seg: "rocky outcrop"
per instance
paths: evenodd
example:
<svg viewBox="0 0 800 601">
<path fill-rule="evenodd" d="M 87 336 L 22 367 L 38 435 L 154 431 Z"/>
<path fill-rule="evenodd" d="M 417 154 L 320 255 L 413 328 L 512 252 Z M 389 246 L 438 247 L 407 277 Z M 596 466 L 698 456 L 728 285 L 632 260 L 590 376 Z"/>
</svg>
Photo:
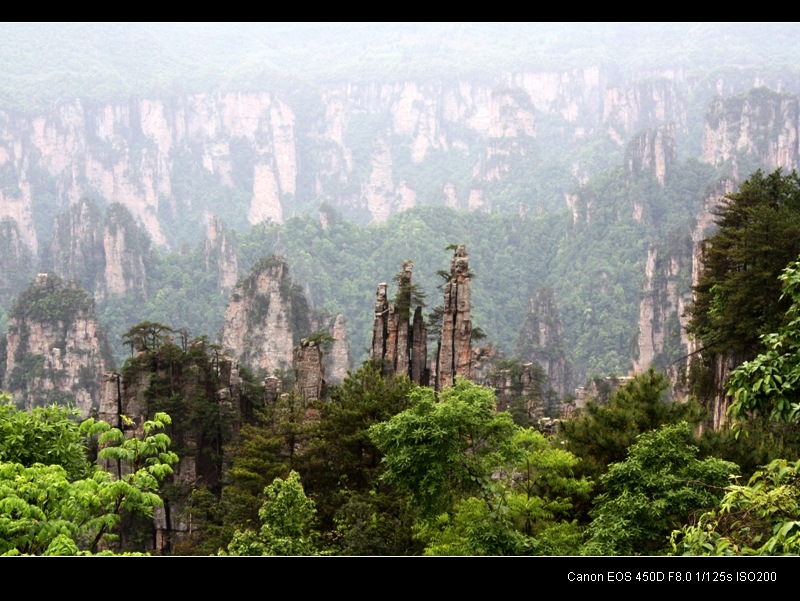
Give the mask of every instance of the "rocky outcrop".
<svg viewBox="0 0 800 601">
<path fill-rule="evenodd" d="M 0 306 L 8 307 L 13 297 L 23 290 L 33 276 L 34 262 L 32 254 L 22 238 L 17 222 L 8 218 L 0 220 Z"/>
<path fill-rule="evenodd" d="M 329 350 L 324 355 L 325 372 L 327 375 L 327 381 L 332 384 L 341 384 L 346 376 L 350 366 L 350 359 L 349 346 L 347 336 L 346 321 L 343 314 L 337 314 L 326 328 L 316 327 L 318 331 L 324 329 L 328 331 L 333 340 Z"/>
<path fill-rule="evenodd" d="M 394 303 L 389 303 L 387 297 L 387 283 L 380 283 L 377 288 L 370 360 L 381 363 L 385 374 L 408 375 L 416 384 L 427 385 L 429 376 L 427 366 L 427 329 L 424 321 L 416 287 L 412 282 L 413 262 L 408 260 L 403 262 L 401 270 L 397 276 L 398 286 Z M 411 308 L 416 305 L 412 322 L 411 315 Z"/>
<path fill-rule="evenodd" d="M 541 114 L 561 128 L 565 140 L 582 139 L 604 129 L 621 147 L 635 131 L 673 121 L 681 132 L 686 126 L 685 79 L 680 71 L 648 73 L 626 82 L 615 82 L 603 68 L 591 67 L 558 72 L 523 72 L 503 75 L 497 85 L 466 80 L 443 83 L 396 81 L 325 85 L 290 98 L 273 91 L 209 93 L 165 98 L 131 98 L 123 102 L 96 104 L 69 99 L 42 113 L 8 115 L 0 112 L 0 173 L 5 184 L 0 191 L 0 219 L 7 217 L 17 223 L 24 243 L 33 254 L 47 240 L 38 240 L 33 199 L 49 195 L 61 211 L 88 195 L 125 206 L 157 246 L 180 243 L 174 227 L 191 220 L 197 228 L 224 202 L 236 197 L 237 218 L 253 224 L 265 221 L 280 222 L 294 211 L 295 196 L 316 196 L 342 211 L 378 221 L 421 202 L 443 202 L 463 208 L 487 209 L 493 201 L 486 184 L 505 180 L 522 164 L 531 162 Z M 444 156 L 454 168 L 443 174 L 437 168 Z"/>
<path fill-rule="evenodd" d="M 105 336 L 99 327 L 94 311 L 94 303 L 86 292 L 73 283 L 66 284 L 57 276 L 50 274 L 39 274 L 31 285 L 18 296 L 9 314 L 4 389 L 11 394 L 18 405 L 28 409 L 54 402 L 70 402 L 86 417 L 99 408 L 99 395 L 102 376 L 110 362 L 110 354 Z"/>
<path fill-rule="evenodd" d="M 150 250 L 150 241 L 146 233 L 141 230 L 128 210 L 120 204 L 112 204 L 103 213 L 92 200 L 83 198 L 67 211 L 59 215 L 54 222 L 53 235 L 45 260 L 47 266 L 61 277 L 77 281 L 99 299 L 109 296 L 133 295 L 142 297 L 146 294 L 147 278 L 145 262 Z"/>
<path fill-rule="evenodd" d="M 550 412 L 548 401 L 546 377 L 541 368 L 533 363 L 522 363 L 518 361 L 506 361 L 501 363 L 488 373 L 481 384 L 495 389 L 498 411 L 510 411 L 518 422 L 526 425 L 536 422 Z"/>
<path fill-rule="evenodd" d="M 318 342 L 308 339 L 303 339 L 293 352 L 294 378 L 294 393 L 306 403 L 321 399 L 325 382 L 325 375 L 323 363 L 323 355 Z"/>
<path fill-rule="evenodd" d="M 627 86 L 610 86 L 605 90 L 602 122 L 606 125 L 609 136 L 619 144 L 624 144 L 636 131 L 672 122 L 682 131 L 686 130 L 687 120 L 687 103 L 680 85 L 684 76 L 679 72 L 668 72 L 655 77 L 644 78 Z"/>
<path fill-rule="evenodd" d="M 239 282 L 231 295 L 231 300 L 226 311 L 222 334 L 222 346 L 232 357 L 254 370 L 261 370 L 269 374 L 292 369 L 293 350 L 303 336 L 310 333 L 311 325 L 308 304 L 302 290 L 291 282 L 288 264 L 280 257 L 273 256 L 256 262 L 248 276 Z"/>
<path fill-rule="evenodd" d="M 687 340 L 688 355 L 687 368 L 689 386 L 701 373 L 705 383 L 699 396 L 706 395 L 701 400 L 708 412 L 708 418 L 705 425 L 717 430 L 727 421 L 727 410 L 733 400 L 723 392 L 731 371 L 745 359 L 737 357 L 711 356 L 703 353 L 698 339 L 693 337 Z M 697 217 L 692 232 L 692 287 L 697 285 L 703 270 L 704 256 L 709 249 L 707 240 L 716 232 L 716 224 L 714 220 L 714 212 L 724 200 L 727 194 L 734 192 L 736 186 L 732 180 L 725 178 L 717 181 L 706 197 L 703 208 Z M 682 323 L 684 329 L 688 321 L 688 316 L 683 318 Z"/>
<path fill-rule="evenodd" d="M 712 103 L 707 116 L 703 139 L 702 155 L 705 162 L 718 166 L 729 163 L 734 178 L 739 179 L 746 176 L 755 166 L 771 171 L 779 167 L 789 170 L 798 168 L 800 102 L 797 96 L 777 93 L 766 88 L 756 88 L 746 93 L 724 98 L 718 97 Z"/>
<path fill-rule="evenodd" d="M 238 260 L 235 247 L 222 221 L 215 214 L 208 221 L 207 239 L 203 246 L 206 271 L 217 273 L 217 284 L 220 291 L 224 294 L 228 294 L 232 291 L 238 280 Z"/>
<path fill-rule="evenodd" d="M 565 352 L 565 343 L 563 337 L 563 327 L 556 304 L 554 290 L 548 286 L 541 286 L 530 302 L 530 308 L 518 336 L 515 348 L 515 355 L 524 362 L 532 361 L 540 365 L 548 379 L 549 386 L 562 396 L 566 395 L 569 390 L 570 380 L 570 371 Z"/>
<path fill-rule="evenodd" d="M 628 144 L 625 162 L 628 175 L 635 178 L 643 176 L 655 178 L 663 188 L 665 182 L 667 171 L 677 159 L 677 149 L 675 139 L 675 128 L 673 123 L 653 130 L 645 130 L 633 138 Z M 637 221 L 641 221 L 640 217 Z"/>
<path fill-rule="evenodd" d="M 440 390 L 453 385 L 456 376 L 471 379 L 471 363 L 472 357 L 471 344 L 472 334 L 471 311 L 471 274 L 469 270 L 469 260 L 465 245 L 459 244 L 455 250 L 451 265 L 450 275 L 444 286 L 444 299 L 441 336 L 438 349 L 436 364 L 436 389 Z"/>
<path fill-rule="evenodd" d="M 252 224 L 267 219 L 282 220 L 281 196 L 295 194 L 297 173 L 293 111 L 286 103 L 267 92 L 233 93 L 203 94 L 168 99 L 132 99 L 126 103 L 99 105 L 85 104 L 78 100 L 63 103 L 49 112 L 14 119 L 14 131 L 3 131 L 1 137 L 4 141 L 0 162 L 14 169 L 18 187 L 14 194 L 4 193 L 0 205 L 8 209 L 7 213 L 32 233 L 30 212 L 33 182 L 41 181 L 42 177 L 32 177 L 34 169 L 46 173 L 52 182 L 57 204 L 62 207 L 75 203 L 84 195 L 91 194 L 124 205 L 142 225 L 156 244 L 162 245 L 168 242 L 163 217 L 196 205 L 195 191 L 199 191 L 187 178 L 207 187 L 210 182 L 224 186 L 248 187 L 250 200 L 246 211 Z M 246 181 L 236 181 L 241 166 L 246 169 Z M 244 153 L 249 155 L 246 167 L 239 163 Z M 27 244 L 36 249 L 34 236 Z"/>
<path fill-rule="evenodd" d="M 683 396 L 679 384 L 685 380 L 686 358 L 689 352 L 689 339 L 685 331 L 686 319 L 685 312 L 691 300 L 690 286 L 693 256 L 693 247 L 691 235 L 687 231 L 681 234 L 675 234 L 669 245 L 651 246 L 648 251 L 645 272 L 645 281 L 639 306 L 639 329 L 637 351 L 633 364 L 633 372 L 641 373 L 652 367 L 665 371 L 677 397 Z"/>
</svg>

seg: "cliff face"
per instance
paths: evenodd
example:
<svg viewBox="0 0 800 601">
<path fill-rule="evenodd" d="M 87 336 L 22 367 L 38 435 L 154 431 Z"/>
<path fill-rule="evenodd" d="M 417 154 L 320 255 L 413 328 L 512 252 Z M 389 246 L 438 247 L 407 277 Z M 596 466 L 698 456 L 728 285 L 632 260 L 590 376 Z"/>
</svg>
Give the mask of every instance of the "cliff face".
<svg viewBox="0 0 800 601">
<path fill-rule="evenodd" d="M 221 220 L 216 216 L 212 216 L 208 221 L 207 239 L 204 245 L 204 255 L 206 271 L 217 271 L 217 286 L 224 295 L 230 293 L 235 286 L 238 279 L 238 260 L 234 244 Z"/>
<path fill-rule="evenodd" d="M 4 192 L 0 206 L 30 233 L 28 245 L 35 249 L 37 242 L 32 228 L 31 201 L 37 186 L 51 187 L 61 207 L 77 202 L 84 195 L 91 194 L 125 205 L 144 227 L 155 243 L 161 245 L 167 242 L 162 219 L 165 211 L 193 204 L 185 189 L 187 175 L 180 165 L 189 160 L 201 166 L 198 175 L 206 174 L 216 182 L 233 184 L 237 140 L 246 140 L 250 156 L 247 175 L 249 194 L 247 214 L 251 222 L 282 219 L 281 194 L 294 195 L 296 176 L 294 114 L 287 105 L 269 93 L 230 94 L 205 94 L 169 99 L 131 99 L 128 103 L 91 106 L 75 101 L 64 104 L 48 113 L 10 119 L 4 114 L 3 149 L 0 153 L 0 165 L 13 172 L 18 185 L 16 190 Z M 44 171 L 46 181 L 35 170 Z"/>
<path fill-rule="evenodd" d="M 86 293 L 72 284 L 65 284 L 55 275 L 39 274 L 29 288 L 18 297 L 9 315 L 7 338 L 7 353 L 3 389 L 11 393 L 17 405 L 29 408 L 57 401 L 70 401 L 79 409 L 83 417 L 88 417 L 91 412 L 99 407 L 99 392 L 102 375 L 108 363 L 108 344 L 98 325 L 94 312 L 94 303 Z"/>
<path fill-rule="evenodd" d="M 553 289 L 546 286 L 539 288 L 530 302 L 530 308 L 518 336 L 515 351 L 516 357 L 524 361 L 535 361 L 543 370 L 547 377 L 549 386 L 562 396 L 569 392 L 570 372 L 565 354 L 562 323 L 559 317 Z"/>
<path fill-rule="evenodd" d="M 150 241 L 146 234 L 138 227 L 129 211 L 120 204 L 110 205 L 105 211 L 101 211 L 94 202 L 84 198 L 56 218 L 47 259 L 54 272 L 62 277 L 77 280 L 97 298 L 130 294 L 145 296 L 147 284 L 145 259 L 150 250 Z"/>
<path fill-rule="evenodd" d="M 682 132 L 686 127 L 685 80 L 677 70 L 617 82 L 603 69 L 589 68 L 562 72 L 509 73 L 494 85 L 464 81 L 435 84 L 410 81 L 329 85 L 290 97 L 267 91 L 237 92 L 156 98 L 132 98 L 125 102 L 96 105 L 73 99 L 43 113 L 0 115 L 0 217 L 13 219 L 27 248 L 35 254 L 50 224 L 33 208 L 37 198 L 47 195 L 61 211 L 88 195 L 125 206 L 158 247 L 185 241 L 187 222 L 197 228 L 225 201 L 237 213 L 236 226 L 267 221 L 279 222 L 297 210 L 295 198 L 318 198 L 347 214 L 378 221 L 421 202 L 473 209 L 491 209 L 493 195 L 487 193 L 489 183 L 507 181 L 519 167 L 537 160 L 535 150 L 557 153 L 550 140 L 538 147 L 540 114 L 558 125 L 564 146 L 602 131 L 622 146 L 635 131 L 671 122 Z"/>
<path fill-rule="evenodd" d="M 251 369 L 265 371 L 271 374 L 278 370 L 288 370 L 292 368 L 293 350 L 304 334 L 310 333 L 311 321 L 307 302 L 302 292 L 290 279 L 288 266 L 283 259 L 274 256 L 258 261 L 248 276 L 238 283 L 233 292 L 226 312 L 222 335 L 222 345 L 232 356 Z"/>
<path fill-rule="evenodd" d="M 495 389 L 498 410 L 509 411 L 517 423 L 527 425 L 537 422 L 547 415 L 558 414 L 557 403 L 550 403 L 551 396 L 545 393 L 547 386 L 544 373 L 537 365 L 530 363 L 521 363 L 517 361 L 511 361 L 503 364 L 491 370 L 482 381 L 482 385 L 488 386 Z"/>
<path fill-rule="evenodd" d="M 625 162 L 628 175 L 634 177 L 640 177 L 644 175 L 652 177 L 658 181 L 662 188 L 664 187 L 667 171 L 677 159 L 677 149 L 675 139 L 675 127 L 673 123 L 653 130 L 646 130 L 636 135 L 628 145 Z"/>
<path fill-rule="evenodd" d="M 318 317 L 313 320 L 316 324 L 313 330 L 327 332 L 333 339 L 329 348 L 323 354 L 324 371 L 326 375 L 326 381 L 331 384 L 341 384 L 350 368 L 350 355 L 345 316 L 341 313 L 330 318 Z"/>
<path fill-rule="evenodd" d="M 8 307 L 14 296 L 23 290 L 33 275 L 34 263 L 33 257 L 22 237 L 17 223 L 7 218 L 0 220 L 0 306 Z"/>
<path fill-rule="evenodd" d="M 680 360 L 688 354 L 690 342 L 685 332 L 687 318 L 684 313 L 691 299 L 690 280 L 692 271 L 693 247 L 691 236 L 687 233 L 673 240 L 670 246 L 650 246 L 645 271 L 645 282 L 639 308 L 639 330 L 636 356 L 633 363 L 633 371 L 639 373 L 646 371 L 651 365 L 666 372 L 676 393 L 681 396 L 678 385 L 685 374 L 686 362 Z"/>
<path fill-rule="evenodd" d="M 294 391 L 297 397 L 307 402 L 321 399 L 325 383 L 325 374 L 323 362 L 323 355 L 318 343 L 304 338 L 293 351 L 294 381 Z"/>
<path fill-rule="evenodd" d="M 770 172 L 778 167 L 790 170 L 798 168 L 798 132 L 800 112 L 800 104 L 796 95 L 776 93 L 766 88 L 756 88 L 746 93 L 730 97 L 715 99 L 709 108 L 703 139 L 703 160 L 715 166 L 730 162 L 733 177 L 739 179 L 747 176 L 752 166 L 757 164 Z"/>
<path fill-rule="evenodd" d="M 693 372 L 703 370 L 708 377 L 705 388 L 706 398 L 701 399 L 709 413 L 707 425 L 713 429 L 718 429 L 727 422 L 727 410 L 733 400 L 724 393 L 724 387 L 732 371 L 742 362 L 739 358 L 718 356 L 704 357 L 699 342 L 696 338 L 687 339 L 687 345 L 690 356 L 689 364 L 690 384 L 693 377 Z M 726 196 L 735 190 L 735 182 L 729 179 L 720 179 L 708 193 L 704 202 L 703 208 L 697 217 L 692 232 L 692 286 L 697 285 L 703 268 L 704 254 L 707 248 L 706 240 L 716 232 L 716 224 L 714 220 L 714 212 Z M 684 326 L 689 319 L 683 321 Z"/>
</svg>

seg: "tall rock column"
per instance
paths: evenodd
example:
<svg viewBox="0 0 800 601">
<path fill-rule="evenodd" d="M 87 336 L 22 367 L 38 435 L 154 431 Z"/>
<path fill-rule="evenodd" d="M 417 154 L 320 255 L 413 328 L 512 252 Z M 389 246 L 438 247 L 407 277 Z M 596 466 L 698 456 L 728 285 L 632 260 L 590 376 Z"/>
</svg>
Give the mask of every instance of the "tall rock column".
<svg viewBox="0 0 800 601">
<path fill-rule="evenodd" d="M 309 339 L 303 339 L 293 352 L 295 379 L 294 389 L 296 394 L 306 402 L 320 399 L 325 382 L 324 377 L 323 356 L 318 343 Z"/>
<path fill-rule="evenodd" d="M 374 318 L 372 345 L 370 355 L 370 361 L 377 362 L 383 361 L 386 353 L 387 322 L 388 320 L 389 306 L 387 298 L 387 285 L 384 281 L 377 285 Z"/>
<path fill-rule="evenodd" d="M 442 331 L 437 360 L 436 379 L 436 389 L 440 390 L 453 385 L 455 376 L 471 378 L 471 338 L 472 332 L 471 315 L 471 281 L 469 269 L 469 259 L 464 245 L 460 244 L 456 249 L 451 264 L 451 274 L 444 288 L 444 306 L 442 322 Z"/>
</svg>

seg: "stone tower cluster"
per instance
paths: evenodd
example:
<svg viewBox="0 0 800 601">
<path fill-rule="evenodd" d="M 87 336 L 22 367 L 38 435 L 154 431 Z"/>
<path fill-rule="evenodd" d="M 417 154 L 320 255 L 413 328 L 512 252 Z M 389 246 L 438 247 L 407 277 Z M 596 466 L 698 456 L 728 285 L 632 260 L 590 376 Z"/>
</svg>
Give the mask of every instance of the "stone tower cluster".
<svg viewBox="0 0 800 601">
<path fill-rule="evenodd" d="M 403 262 L 402 268 L 397 277 L 398 285 L 395 302 L 389 303 L 387 296 L 387 283 L 378 284 L 376 295 L 374 324 L 370 360 L 382 363 L 385 374 L 393 373 L 407 375 L 416 384 L 427 385 L 430 377 L 427 365 L 427 331 L 420 304 L 416 308 L 411 319 L 411 307 L 418 293 L 412 283 L 413 262 L 408 260 Z"/>
<path fill-rule="evenodd" d="M 382 363 L 385 374 L 395 373 L 408 375 L 413 382 L 420 385 L 434 385 L 437 390 L 453 385 L 456 376 L 470 379 L 472 369 L 471 276 L 466 248 L 463 244 L 456 247 L 444 291 L 441 333 L 436 356 L 429 367 L 427 363 L 427 328 L 423 319 L 421 306 L 416 288 L 412 283 L 413 261 L 405 261 L 397 277 L 398 287 L 395 302 L 390 303 L 387 298 L 387 283 L 381 283 L 377 286 L 372 344 L 369 359 Z M 412 305 L 417 305 L 415 309 L 411 318 Z"/>
</svg>

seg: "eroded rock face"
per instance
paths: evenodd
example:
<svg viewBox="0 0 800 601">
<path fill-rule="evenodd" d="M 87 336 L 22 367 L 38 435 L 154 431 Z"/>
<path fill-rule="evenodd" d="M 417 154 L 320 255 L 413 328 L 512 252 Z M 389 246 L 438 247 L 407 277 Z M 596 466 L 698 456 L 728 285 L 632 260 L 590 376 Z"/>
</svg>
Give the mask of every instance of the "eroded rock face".
<svg viewBox="0 0 800 601">
<path fill-rule="evenodd" d="M 34 274 L 34 258 L 22 237 L 17 222 L 8 218 L 0 220 L 0 305 L 5 307 L 9 306 L 11 299 L 17 294 L 23 290 Z"/>
<path fill-rule="evenodd" d="M 235 247 L 222 221 L 215 215 L 209 218 L 207 239 L 204 245 L 204 252 L 207 271 L 217 271 L 217 281 L 219 289 L 226 294 L 233 290 L 238 279 L 238 260 Z"/>
<path fill-rule="evenodd" d="M 530 302 L 530 308 L 519 334 L 515 351 L 518 358 L 525 362 L 534 361 L 544 370 L 550 386 L 561 396 L 568 394 L 570 381 L 570 371 L 565 354 L 562 323 L 559 316 L 555 300 L 555 291 L 547 286 L 541 286 Z"/>
<path fill-rule="evenodd" d="M 325 383 L 325 373 L 323 363 L 323 355 L 318 343 L 304 338 L 294 350 L 293 361 L 295 377 L 294 388 L 295 394 L 306 403 L 315 400 L 322 398 L 322 394 Z"/>
<path fill-rule="evenodd" d="M 648 251 L 645 273 L 645 282 L 639 306 L 639 332 L 636 356 L 633 363 L 633 373 L 642 373 L 652 366 L 665 372 L 672 385 L 675 396 L 679 398 L 686 396 L 679 383 L 684 380 L 686 364 L 685 358 L 689 351 L 689 340 L 685 330 L 686 320 L 685 312 L 691 300 L 691 291 L 685 286 L 692 276 L 693 246 L 690 234 L 687 230 L 683 235 L 674 239 L 670 248 L 651 246 Z"/>
<path fill-rule="evenodd" d="M 99 408 L 99 395 L 102 376 L 111 360 L 105 335 L 100 329 L 94 311 L 94 302 L 85 291 L 72 284 L 66 284 L 57 276 L 50 274 L 39 274 L 29 288 L 18 297 L 9 315 L 7 342 L 7 354 L 3 389 L 11 393 L 17 404 L 27 409 L 53 402 L 72 402 L 84 418 Z"/>
<path fill-rule="evenodd" d="M 798 168 L 798 153 L 800 102 L 797 96 L 777 93 L 765 88 L 756 88 L 744 94 L 714 100 L 709 110 L 704 133 L 702 152 L 704 161 L 716 166 L 730 162 L 734 178 L 738 179 L 747 176 L 748 172 L 740 173 L 740 167 L 750 169 L 752 165 L 758 165 L 770 171 L 780 167 L 789 170 Z"/>
<path fill-rule="evenodd" d="M 49 261 L 54 272 L 64 278 L 77 280 L 98 299 L 129 294 L 144 296 L 147 283 L 145 258 L 150 251 L 150 241 L 146 233 L 141 230 L 128 210 L 120 204 L 113 204 L 102 212 L 93 201 L 84 198 L 55 219 L 53 234 L 49 249 Z"/>
<path fill-rule="evenodd" d="M 629 142 L 626 155 L 626 168 L 629 175 L 634 176 L 647 175 L 657 180 L 662 187 L 665 185 L 667 171 L 677 159 L 677 150 L 675 138 L 675 126 L 671 124 L 652 130 L 646 130 L 640 133 Z M 641 221 L 640 217 L 637 221 Z"/>
<path fill-rule="evenodd" d="M 448 281 L 444 286 L 444 300 L 442 330 L 436 365 L 436 389 L 440 390 L 453 385 L 456 376 L 471 379 L 471 340 L 472 334 L 471 311 L 471 275 L 469 269 L 469 259 L 465 245 L 461 244 L 456 248 L 451 264 L 451 273 Z"/>
<path fill-rule="evenodd" d="M 703 209 L 697 217 L 692 232 L 692 287 L 697 285 L 704 267 L 704 256 L 709 244 L 706 240 L 716 232 L 716 224 L 714 220 L 714 211 L 723 201 L 726 195 L 735 191 L 735 183 L 729 179 L 720 179 L 706 196 Z M 733 400 L 724 393 L 724 385 L 733 369 L 742 362 L 745 358 L 716 356 L 709 359 L 710 367 L 704 366 L 709 377 L 708 389 L 716 391 L 710 398 L 703 399 L 710 416 L 706 423 L 709 428 L 717 429 L 726 423 L 727 409 Z M 686 342 L 689 357 L 687 369 L 691 372 L 694 365 L 701 366 L 705 362 L 698 338 L 688 338 Z M 684 329 L 688 321 L 688 317 L 684 317 L 681 322 Z"/>
<path fill-rule="evenodd" d="M 453 206 L 483 210 L 491 206 L 485 185 L 506 178 L 521 160 L 528 160 L 537 133 L 537 113 L 545 114 L 565 124 L 565 135 L 579 139 L 603 128 L 622 146 L 635 131 L 673 121 L 681 132 L 686 128 L 685 80 L 679 70 L 634 75 L 632 81 L 615 83 L 605 70 L 593 67 L 563 71 L 523 72 L 505 75 L 499 87 L 466 80 L 455 82 L 376 81 L 322 86 L 298 102 L 273 91 L 206 93 L 166 98 L 138 98 L 98 105 L 75 100 L 64 101 L 48 111 L 11 115 L 0 112 L 0 165 L 14 182 L 0 191 L 0 219 L 7 217 L 17 223 L 23 242 L 34 255 L 46 240 L 37 240 L 32 199 L 46 191 L 63 211 L 87 194 L 125 206 L 158 247 L 170 244 L 171 223 L 185 216 L 186 209 L 214 212 L 216 199 L 202 200 L 194 185 L 199 182 L 238 194 L 242 200 L 241 217 L 253 224 L 265 221 L 281 222 L 291 211 L 293 198 L 303 192 L 316 195 L 338 209 L 352 209 L 379 221 L 436 194 Z M 439 192 L 427 188 L 413 177 L 414 169 L 438 153 L 448 155 L 474 175 L 459 197 L 453 193 L 460 181 L 438 181 Z M 313 148 L 315 167 L 304 182 L 298 166 L 304 148 Z M 308 105 L 320 108 L 308 115 Z"/>
<path fill-rule="evenodd" d="M 328 352 L 324 353 L 325 369 L 327 376 L 327 381 L 333 384 L 341 384 L 346 376 L 347 372 L 350 367 L 350 358 L 346 327 L 346 321 L 343 314 L 336 314 L 330 327 L 330 335 L 334 339 Z"/>
<path fill-rule="evenodd" d="M 543 372 L 531 363 L 512 362 L 512 364 L 493 369 L 488 374 L 481 384 L 494 388 L 497 400 L 497 411 L 511 411 L 517 419 L 523 418 L 525 422 L 537 421 L 545 416 L 549 411 L 545 380 Z"/>
<path fill-rule="evenodd" d="M 222 334 L 222 346 L 230 355 L 253 370 L 263 370 L 269 374 L 292 369 L 293 349 L 304 335 L 310 334 L 311 323 L 307 301 L 301 290 L 291 282 L 288 264 L 281 258 L 273 256 L 256 262 L 249 276 L 238 283 L 231 296 L 231 300 L 226 311 Z"/>
<path fill-rule="evenodd" d="M 413 268 L 413 261 L 404 261 L 400 272 L 397 277 L 398 281 L 397 297 L 394 303 L 389 303 L 387 297 L 387 283 L 380 283 L 377 288 L 376 295 L 372 345 L 370 352 L 370 361 L 381 362 L 385 374 L 408 375 L 414 383 L 424 385 L 428 384 L 427 359 L 427 329 L 423 319 L 421 306 L 416 306 L 412 322 L 410 313 L 414 300 L 414 287 L 412 282 Z"/>
</svg>

